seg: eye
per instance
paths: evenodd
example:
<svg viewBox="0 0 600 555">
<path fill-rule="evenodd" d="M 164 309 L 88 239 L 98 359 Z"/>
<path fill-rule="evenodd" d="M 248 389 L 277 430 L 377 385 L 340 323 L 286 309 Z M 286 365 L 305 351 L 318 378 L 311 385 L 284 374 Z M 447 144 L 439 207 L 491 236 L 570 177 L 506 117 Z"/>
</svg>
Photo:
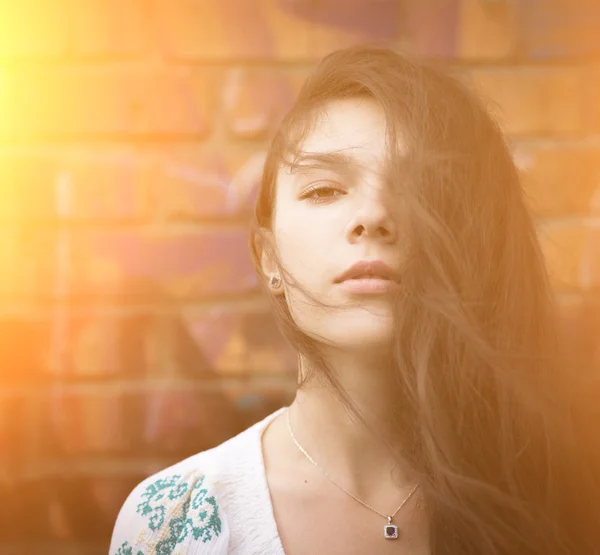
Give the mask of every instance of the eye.
<svg viewBox="0 0 600 555">
<path fill-rule="evenodd" d="M 307 189 L 301 194 L 300 199 L 304 200 L 305 199 L 312 203 L 319 204 L 328 202 L 337 197 L 346 194 L 341 189 L 325 185 L 316 185 Z"/>
</svg>

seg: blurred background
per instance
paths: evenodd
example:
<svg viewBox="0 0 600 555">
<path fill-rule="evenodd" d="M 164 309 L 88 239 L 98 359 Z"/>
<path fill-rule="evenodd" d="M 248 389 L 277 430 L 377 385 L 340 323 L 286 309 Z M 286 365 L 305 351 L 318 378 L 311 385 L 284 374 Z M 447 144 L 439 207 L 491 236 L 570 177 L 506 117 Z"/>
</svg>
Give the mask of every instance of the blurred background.
<svg viewBox="0 0 600 555">
<path fill-rule="evenodd" d="M 315 63 L 332 50 L 369 40 L 464 68 L 466 78 L 484 96 L 509 136 L 560 301 L 563 337 L 582 372 L 600 370 L 600 2 L 591 0 L 0 0 L 0 554 L 105 554 L 119 508 L 136 482 L 172 463 L 219 444 L 293 399 L 296 361 L 278 333 L 249 263 L 247 227 L 269 135 L 292 103 L 299 88 Z"/>
</svg>

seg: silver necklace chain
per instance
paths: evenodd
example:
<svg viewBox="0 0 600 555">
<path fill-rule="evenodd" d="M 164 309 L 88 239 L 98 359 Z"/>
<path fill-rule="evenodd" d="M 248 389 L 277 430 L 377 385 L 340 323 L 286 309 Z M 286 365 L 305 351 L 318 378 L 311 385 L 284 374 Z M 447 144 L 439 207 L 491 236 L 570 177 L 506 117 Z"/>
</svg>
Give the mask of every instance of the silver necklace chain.
<svg viewBox="0 0 600 555">
<path fill-rule="evenodd" d="M 320 467 L 299 443 L 293 433 L 290 421 L 290 411 L 288 407 L 287 412 L 287 421 L 290 434 L 294 442 L 298 448 L 314 466 L 318 468 L 330 481 L 340 489 L 363 505 L 386 519 L 390 522 L 400 510 L 410 499 L 416 491 L 419 485 L 420 484 L 415 485 L 408 495 L 397 509 L 392 515 L 387 515 L 378 511 L 352 494 L 335 481 L 324 469 Z"/>
</svg>

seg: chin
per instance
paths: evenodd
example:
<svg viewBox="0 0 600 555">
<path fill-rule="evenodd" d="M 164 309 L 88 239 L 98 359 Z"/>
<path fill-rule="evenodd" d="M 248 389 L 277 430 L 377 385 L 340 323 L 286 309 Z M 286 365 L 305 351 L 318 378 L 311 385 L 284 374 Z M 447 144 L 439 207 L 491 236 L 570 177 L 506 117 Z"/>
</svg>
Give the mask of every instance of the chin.
<svg viewBox="0 0 600 555">
<path fill-rule="evenodd" d="M 366 349 L 377 349 L 389 347 L 393 338 L 392 318 L 388 315 L 379 316 L 362 312 L 351 319 L 348 315 L 333 319 L 322 329 L 314 331 L 314 336 L 328 344 L 348 351 L 362 351 Z"/>
<path fill-rule="evenodd" d="M 331 338 L 331 343 L 339 347 L 349 351 L 360 351 L 378 349 L 376 350 L 387 348 L 391 344 L 392 338 L 392 333 L 388 330 L 383 330 L 365 329 L 360 333 L 361 330 L 355 330 L 351 333 L 346 334 L 342 336 Z"/>
</svg>

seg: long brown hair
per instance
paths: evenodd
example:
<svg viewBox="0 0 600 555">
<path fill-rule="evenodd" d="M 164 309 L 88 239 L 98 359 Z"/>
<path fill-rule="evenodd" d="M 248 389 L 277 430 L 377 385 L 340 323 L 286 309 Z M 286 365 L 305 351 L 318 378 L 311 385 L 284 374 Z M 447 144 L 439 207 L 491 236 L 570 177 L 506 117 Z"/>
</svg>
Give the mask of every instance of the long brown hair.
<svg viewBox="0 0 600 555">
<path fill-rule="evenodd" d="M 261 231 L 271 228 L 277 173 L 302 146 L 302 142 L 329 100 L 370 96 L 386 113 L 389 177 L 403 207 L 402 287 L 395 302 L 395 339 L 390 362 L 399 396 L 391 431 L 402 457 L 417 472 L 430 517 L 432 553 L 454 555 L 585 554 L 597 552 L 600 517 L 597 434 L 591 431 L 590 397 L 582 395 L 578 376 L 569 373 L 559 346 L 555 303 L 533 222 L 526 208 L 517 171 L 501 131 L 482 104 L 461 80 L 434 66 L 380 47 L 364 45 L 334 52 L 322 60 L 304 86 L 273 139 L 267 155 L 249 243 L 257 275 L 268 290 L 260 262 L 262 250 L 268 248 L 277 260 L 277 253 Z M 327 365 L 317 343 L 296 327 L 283 297 L 270 295 L 275 314 L 287 339 L 326 380 L 343 404 L 361 421 L 367 422 Z"/>
</svg>

